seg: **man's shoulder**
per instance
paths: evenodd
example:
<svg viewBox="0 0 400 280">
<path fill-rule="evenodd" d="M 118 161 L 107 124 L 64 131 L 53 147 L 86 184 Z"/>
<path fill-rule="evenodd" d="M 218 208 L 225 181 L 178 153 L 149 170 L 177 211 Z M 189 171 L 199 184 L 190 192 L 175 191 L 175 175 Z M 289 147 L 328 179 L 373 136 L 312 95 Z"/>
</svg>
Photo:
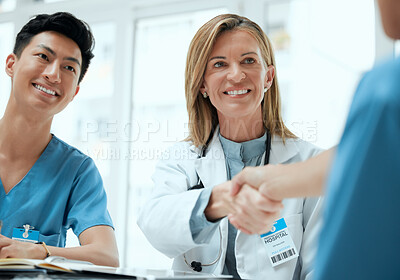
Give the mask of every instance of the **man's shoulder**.
<svg viewBox="0 0 400 280">
<path fill-rule="evenodd" d="M 70 145 L 57 137 L 57 136 L 53 135 L 51 142 L 49 144 L 51 149 L 54 154 L 54 156 L 61 158 L 65 160 L 66 159 L 77 161 L 84 161 L 88 159 L 90 159 L 90 157 L 82 152 L 78 149 Z"/>
<path fill-rule="evenodd" d="M 369 72 L 374 75 L 380 76 L 383 75 L 391 77 L 392 76 L 397 77 L 400 72 L 400 58 L 396 58 L 398 59 L 384 60 L 382 61 L 377 63 Z"/>
<path fill-rule="evenodd" d="M 358 98 L 362 100 L 364 99 L 368 102 L 372 102 L 376 106 L 382 105 L 387 106 L 400 106 L 400 58 L 395 60 L 387 61 L 376 65 L 371 71 L 366 74 L 360 84 L 360 88 L 358 94 Z"/>
</svg>

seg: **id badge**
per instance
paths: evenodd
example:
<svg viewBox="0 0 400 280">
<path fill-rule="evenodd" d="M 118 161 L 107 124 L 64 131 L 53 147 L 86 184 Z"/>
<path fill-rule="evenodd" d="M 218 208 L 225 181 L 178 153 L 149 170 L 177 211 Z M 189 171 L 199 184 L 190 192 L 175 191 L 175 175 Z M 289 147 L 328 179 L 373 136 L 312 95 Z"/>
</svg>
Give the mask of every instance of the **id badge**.
<svg viewBox="0 0 400 280">
<path fill-rule="evenodd" d="M 23 225 L 23 227 L 21 228 L 13 228 L 13 230 L 12 239 L 20 241 L 33 243 L 37 243 L 39 239 L 39 232 L 38 230 L 34 230 L 34 227 L 31 226 L 27 224 L 28 225 Z"/>
<path fill-rule="evenodd" d="M 270 262 L 273 267 L 277 266 L 298 257 L 298 253 L 293 241 L 288 230 L 288 229 L 285 221 L 283 217 L 275 222 L 270 232 L 260 235 L 266 247 Z"/>
</svg>

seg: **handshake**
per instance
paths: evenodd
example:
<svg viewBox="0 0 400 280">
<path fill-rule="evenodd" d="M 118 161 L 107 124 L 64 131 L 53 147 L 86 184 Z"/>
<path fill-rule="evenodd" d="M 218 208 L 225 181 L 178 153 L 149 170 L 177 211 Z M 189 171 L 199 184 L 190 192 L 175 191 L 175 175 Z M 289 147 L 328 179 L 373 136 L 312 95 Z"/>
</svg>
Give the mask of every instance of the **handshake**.
<svg viewBox="0 0 400 280">
<path fill-rule="evenodd" d="M 223 217 L 227 216 L 232 225 L 246 234 L 262 234 L 271 230 L 273 224 L 280 216 L 280 211 L 283 207 L 282 199 L 287 198 L 319 196 L 323 193 L 323 187 L 335 148 L 332 148 L 304 162 L 282 165 L 268 165 L 257 167 L 246 167 L 230 181 L 221 184 L 214 187 L 208 205 L 205 210 L 205 215 L 209 221 L 215 221 Z"/>
</svg>

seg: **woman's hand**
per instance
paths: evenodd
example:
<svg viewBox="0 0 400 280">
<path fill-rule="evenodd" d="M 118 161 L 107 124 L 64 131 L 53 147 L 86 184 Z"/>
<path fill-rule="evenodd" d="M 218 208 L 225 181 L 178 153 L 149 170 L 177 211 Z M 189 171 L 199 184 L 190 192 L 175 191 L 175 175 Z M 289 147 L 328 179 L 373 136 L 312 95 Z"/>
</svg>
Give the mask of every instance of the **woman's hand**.
<svg viewBox="0 0 400 280">
<path fill-rule="evenodd" d="M 233 211 L 228 216 L 229 219 L 232 225 L 243 232 L 249 234 L 261 234 L 270 231 L 273 224 L 280 216 L 280 211 L 283 207 L 282 201 L 274 201 L 263 195 L 256 189 L 246 184 L 242 186 L 240 191 L 233 199 Z"/>
<path fill-rule="evenodd" d="M 233 225 L 245 233 L 250 234 L 259 234 L 267 232 L 270 230 L 273 223 L 279 216 L 279 212 L 283 206 L 280 201 L 274 201 L 263 195 L 256 189 L 253 188 L 248 185 L 243 185 L 239 193 L 235 196 L 230 195 L 233 184 L 230 180 L 214 187 L 208 205 L 205 210 L 205 214 L 208 220 L 215 221 L 226 216 L 228 216 Z"/>
</svg>

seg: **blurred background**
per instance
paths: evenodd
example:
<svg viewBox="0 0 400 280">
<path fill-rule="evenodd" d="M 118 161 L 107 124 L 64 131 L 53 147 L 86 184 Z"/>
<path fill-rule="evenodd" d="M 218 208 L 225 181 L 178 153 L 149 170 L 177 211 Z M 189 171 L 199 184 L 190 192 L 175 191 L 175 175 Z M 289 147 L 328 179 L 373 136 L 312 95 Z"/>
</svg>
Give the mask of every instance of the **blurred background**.
<svg viewBox="0 0 400 280">
<path fill-rule="evenodd" d="M 184 72 L 186 55 L 190 41 L 199 27 L 214 16 L 223 13 L 235 13 L 246 16 L 259 24 L 273 42 L 282 97 L 284 119 L 288 127 L 299 137 L 323 148 L 328 148 L 338 143 L 352 96 L 361 74 L 385 57 L 392 57 L 400 51 L 399 43 L 388 40 L 382 30 L 375 2 L 370 0 L 127 0 L 0 0 L 0 57 L 5 64 L 6 57 L 12 50 L 16 33 L 35 14 L 67 11 L 90 24 L 96 40 L 95 57 L 75 99 L 64 111 L 55 117 L 52 132 L 65 141 L 92 157 L 102 174 L 108 198 L 109 210 L 114 222 L 122 267 L 170 268 L 172 261 L 152 248 L 136 225 L 137 216 L 153 187 L 151 179 L 155 164 L 165 148 L 185 138 L 188 132 L 186 107 L 184 93 Z M 0 114 L 3 114 L 10 93 L 10 80 L 4 71 L 0 71 Z M 67 246 L 76 246 L 79 242 L 73 234 L 68 234 Z"/>
</svg>

